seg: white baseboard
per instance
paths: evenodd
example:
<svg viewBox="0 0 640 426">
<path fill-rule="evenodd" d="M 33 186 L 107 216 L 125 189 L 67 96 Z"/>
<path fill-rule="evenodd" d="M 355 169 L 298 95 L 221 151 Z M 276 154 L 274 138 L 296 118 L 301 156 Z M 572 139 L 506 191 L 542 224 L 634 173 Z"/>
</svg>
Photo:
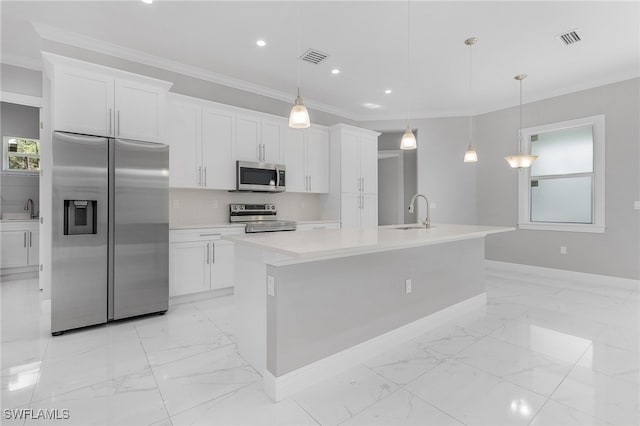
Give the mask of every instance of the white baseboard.
<svg viewBox="0 0 640 426">
<path fill-rule="evenodd" d="M 177 296 L 173 296 L 169 298 L 169 305 L 172 306 L 176 305 L 204 300 L 231 295 L 233 295 L 234 291 L 233 287 L 224 288 L 208 291 L 196 293 Z"/>
<path fill-rule="evenodd" d="M 486 305 L 487 298 L 486 293 L 482 293 L 403 326 L 320 360 L 278 377 L 265 369 L 263 376 L 263 388 L 265 392 L 273 401 L 278 402 L 328 377 L 334 376 L 371 358 L 386 351 L 390 347 L 400 344 L 417 337 L 428 331 L 446 323 L 473 310 Z"/>
<path fill-rule="evenodd" d="M 631 279 L 611 276 L 586 273 L 574 271 L 549 268 L 529 265 L 488 260 L 485 260 L 485 266 L 487 271 L 524 273 L 547 278 L 580 281 L 589 284 L 594 284 L 626 289 L 631 289 L 636 290 L 640 289 L 640 280 Z"/>
</svg>

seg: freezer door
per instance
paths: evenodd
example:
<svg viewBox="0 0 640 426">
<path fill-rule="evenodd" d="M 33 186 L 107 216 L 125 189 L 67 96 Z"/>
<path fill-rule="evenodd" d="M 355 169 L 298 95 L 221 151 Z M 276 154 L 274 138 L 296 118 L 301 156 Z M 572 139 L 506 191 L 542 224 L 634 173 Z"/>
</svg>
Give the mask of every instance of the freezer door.
<svg viewBox="0 0 640 426">
<path fill-rule="evenodd" d="M 75 328 L 107 322 L 107 283 L 108 265 L 107 261 L 108 203 L 108 139 L 55 132 L 52 139 L 52 266 L 51 305 L 51 327 L 53 333 Z"/>
<path fill-rule="evenodd" d="M 113 278 L 110 305 L 110 318 L 117 319 L 168 310 L 168 239 L 169 205 L 168 194 L 169 172 L 169 148 L 165 145 L 143 142 L 116 139 L 113 145 L 113 212 L 114 222 L 113 245 Z"/>
</svg>

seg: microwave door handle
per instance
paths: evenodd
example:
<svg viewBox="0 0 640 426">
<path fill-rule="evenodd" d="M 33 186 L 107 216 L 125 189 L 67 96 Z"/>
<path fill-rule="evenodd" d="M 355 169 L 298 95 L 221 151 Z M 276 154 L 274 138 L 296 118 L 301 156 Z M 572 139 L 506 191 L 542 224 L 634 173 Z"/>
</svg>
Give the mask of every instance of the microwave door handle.
<svg viewBox="0 0 640 426">
<path fill-rule="evenodd" d="M 280 186 L 280 176 L 279 169 L 280 168 L 276 167 L 276 190 L 278 190 Z"/>
</svg>

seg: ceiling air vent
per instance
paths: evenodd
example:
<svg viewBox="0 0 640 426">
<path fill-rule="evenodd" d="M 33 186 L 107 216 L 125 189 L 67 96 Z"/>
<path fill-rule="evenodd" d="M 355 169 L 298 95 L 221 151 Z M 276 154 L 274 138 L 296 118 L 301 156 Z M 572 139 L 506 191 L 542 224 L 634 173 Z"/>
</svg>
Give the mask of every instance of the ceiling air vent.
<svg viewBox="0 0 640 426">
<path fill-rule="evenodd" d="M 577 30 L 573 30 L 559 35 L 556 37 L 566 46 L 574 44 L 582 40 L 581 36 L 580 35 Z"/>
<path fill-rule="evenodd" d="M 315 65 L 319 64 L 320 63 L 326 59 L 329 55 L 327 54 L 314 49 L 308 49 L 300 58 L 301 60 L 306 61 Z"/>
</svg>

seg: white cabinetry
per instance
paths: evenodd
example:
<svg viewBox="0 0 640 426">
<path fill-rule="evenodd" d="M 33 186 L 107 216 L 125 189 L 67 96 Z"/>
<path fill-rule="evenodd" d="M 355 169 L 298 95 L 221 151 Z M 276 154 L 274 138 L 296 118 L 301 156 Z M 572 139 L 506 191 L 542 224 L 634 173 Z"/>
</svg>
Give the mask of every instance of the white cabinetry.
<svg viewBox="0 0 640 426">
<path fill-rule="evenodd" d="M 169 274 L 170 296 L 177 296 L 232 287 L 234 279 L 234 244 L 228 241 L 221 240 L 219 236 L 244 232 L 243 227 L 224 227 L 222 228 L 211 228 L 170 231 Z"/>
<path fill-rule="evenodd" d="M 331 188 L 330 195 L 327 205 L 332 210 L 338 210 L 343 228 L 361 228 L 374 227 L 378 225 L 377 210 L 378 177 L 377 140 L 379 133 L 351 126 L 341 124 L 331 127 Z M 326 211 L 325 215 L 334 215 L 335 211 Z"/>
<path fill-rule="evenodd" d="M 170 127 L 168 142 L 170 146 L 170 187 L 226 189 L 233 189 L 235 185 L 232 151 L 235 138 L 235 113 L 230 109 L 208 105 L 208 103 L 195 101 L 187 97 L 171 94 L 169 107 Z"/>
<path fill-rule="evenodd" d="M 287 121 L 283 118 L 261 118 L 261 137 L 260 141 L 261 147 L 259 150 L 260 155 L 257 161 L 279 164 L 282 162 L 281 154 L 281 150 L 283 135 L 288 126 Z"/>
<path fill-rule="evenodd" d="M 258 115 L 246 114 L 238 114 L 236 120 L 236 152 L 235 159 L 245 161 L 261 161 L 262 155 L 262 147 L 260 129 L 260 118 Z"/>
<path fill-rule="evenodd" d="M 48 53 L 43 53 L 52 82 L 52 100 L 53 130 L 109 137 L 115 137 L 155 142 L 163 141 L 163 130 L 165 99 L 170 83 Z"/>
<path fill-rule="evenodd" d="M 314 126 L 304 130 L 287 128 L 284 134 L 283 143 L 283 162 L 287 168 L 287 192 L 298 192 L 327 193 L 329 189 L 329 132 L 327 128 L 320 126 Z"/>
<path fill-rule="evenodd" d="M 10 222 L 3 222 L 0 226 L 0 268 L 36 266 L 39 264 L 39 225 L 37 221 L 14 221 Z"/>
</svg>

